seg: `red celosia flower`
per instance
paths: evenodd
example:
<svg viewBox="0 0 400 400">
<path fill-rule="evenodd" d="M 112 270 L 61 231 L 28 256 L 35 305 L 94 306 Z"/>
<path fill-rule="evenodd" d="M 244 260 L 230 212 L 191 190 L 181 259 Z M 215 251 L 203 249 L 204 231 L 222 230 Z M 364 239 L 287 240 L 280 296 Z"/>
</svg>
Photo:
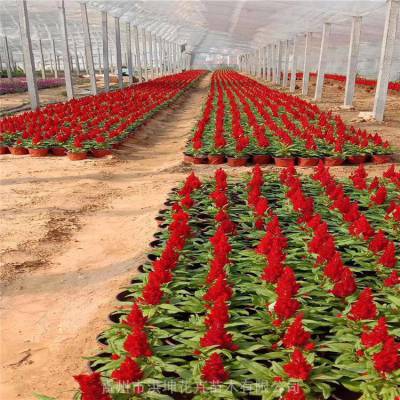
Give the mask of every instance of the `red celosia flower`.
<svg viewBox="0 0 400 400">
<path fill-rule="evenodd" d="M 306 400 L 306 398 L 304 392 L 301 387 L 297 384 L 295 384 L 295 385 L 291 387 L 282 399 L 283 400 Z"/>
<path fill-rule="evenodd" d="M 186 195 L 181 201 L 182 206 L 189 209 L 190 208 L 193 206 L 194 202 L 192 198 L 190 197 L 190 193 L 187 193 Z"/>
<path fill-rule="evenodd" d="M 142 295 L 143 302 L 147 304 L 154 305 L 160 304 L 163 295 L 163 291 L 162 291 L 160 286 L 160 282 L 155 279 L 149 279 L 148 283 L 146 285 L 143 290 Z"/>
<path fill-rule="evenodd" d="M 217 170 L 216 170 L 215 174 L 216 186 L 218 190 L 220 190 L 225 191 L 227 188 L 227 175 L 225 171 L 221 168 Z"/>
<path fill-rule="evenodd" d="M 256 215 L 263 217 L 269 206 L 268 201 L 265 197 L 260 197 L 257 202 L 256 204 L 255 211 Z"/>
<path fill-rule="evenodd" d="M 283 272 L 278 281 L 276 291 L 279 297 L 290 297 L 294 295 L 298 292 L 300 286 L 301 285 L 297 284 L 296 279 L 294 273 L 292 269 L 288 267 L 286 267 Z"/>
<path fill-rule="evenodd" d="M 131 356 L 135 358 L 144 356 L 149 358 L 153 354 L 148 342 L 147 336 L 145 332 L 140 328 L 135 327 L 130 335 L 126 339 L 124 344 L 124 348 Z"/>
<path fill-rule="evenodd" d="M 82 394 L 82 400 L 112 400 L 111 396 L 105 392 L 105 389 L 101 381 L 100 377 L 100 373 L 95 372 L 89 375 L 82 374 L 73 377 L 79 383 Z"/>
<path fill-rule="evenodd" d="M 385 266 L 386 267 L 391 268 L 395 267 L 396 263 L 397 263 L 396 252 L 394 242 L 390 241 L 389 242 L 386 247 L 383 254 L 379 259 L 379 263 Z"/>
<path fill-rule="evenodd" d="M 389 337 L 388 330 L 386 324 L 386 319 L 383 317 L 379 319 L 377 324 L 371 332 L 363 332 L 361 336 L 361 341 L 364 346 L 368 348 L 372 347 L 380 343 L 382 343 L 386 341 Z"/>
<path fill-rule="evenodd" d="M 208 290 L 206 294 L 203 297 L 203 299 L 209 302 L 211 302 L 215 301 L 219 298 L 221 298 L 226 301 L 230 299 L 232 296 L 232 289 L 228 284 L 224 276 L 219 276 L 214 283 Z"/>
<path fill-rule="evenodd" d="M 365 288 L 362 292 L 356 302 L 352 304 L 352 306 L 348 318 L 356 321 L 366 319 L 375 319 L 377 312 L 376 305 L 374 304 L 372 292 L 372 288 Z"/>
<path fill-rule="evenodd" d="M 327 264 L 324 270 L 324 274 L 328 277 L 333 281 L 336 282 L 340 280 L 344 267 L 341 257 L 340 253 L 336 251 L 334 255 Z"/>
<path fill-rule="evenodd" d="M 384 286 L 388 287 L 392 287 L 396 285 L 400 284 L 400 277 L 397 272 L 398 271 L 393 270 L 390 276 L 384 280 Z"/>
<path fill-rule="evenodd" d="M 332 293 L 337 297 L 346 297 L 350 295 L 356 291 L 357 287 L 356 288 L 356 283 L 354 279 L 354 277 L 350 269 L 346 267 L 343 268 L 343 269 L 341 278 L 335 284 L 332 290 Z"/>
<path fill-rule="evenodd" d="M 228 199 L 224 191 L 219 190 L 215 190 L 210 196 L 210 198 L 212 198 L 217 208 L 221 208 L 228 204 Z"/>
<path fill-rule="evenodd" d="M 400 368 L 400 357 L 399 352 L 400 348 L 400 344 L 396 343 L 393 337 L 389 337 L 389 338 L 385 340 L 382 350 L 378 353 L 373 356 L 374 364 L 375 369 L 381 372 L 389 373 L 394 371 Z"/>
<path fill-rule="evenodd" d="M 136 302 L 134 303 L 130 312 L 125 321 L 122 321 L 132 327 L 136 327 L 143 328 L 147 321 L 147 318 L 143 316 L 143 314 Z"/>
<path fill-rule="evenodd" d="M 300 303 L 295 299 L 289 298 L 291 297 L 278 297 L 274 307 L 274 310 L 280 319 L 287 319 L 294 315 L 300 306 Z"/>
<path fill-rule="evenodd" d="M 381 251 L 387 246 L 388 242 L 389 242 L 384 233 L 382 230 L 379 230 L 374 236 L 369 245 L 369 249 L 375 253 L 377 253 Z"/>
<path fill-rule="evenodd" d="M 362 235 L 363 236 L 365 240 L 367 240 L 374 235 L 374 232 L 371 226 L 364 215 L 362 215 L 356 220 L 355 220 L 349 228 L 350 233 L 356 236 Z"/>
<path fill-rule="evenodd" d="M 372 200 L 375 204 L 380 205 L 384 203 L 385 203 L 387 196 L 387 191 L 385 187 L 384 186 L 380 186 L 378 190 L 376 191 L 375 195 L 371 196 L 371 202 Z"/>
<path fill-rule="evenodd" d="M 139 365 L 134 360 L 129 357 L 127 357 L 124 362 L 120 365 L 120 367 L 112 372 L 111 377 L 115 380 L 121 383 L 127 383 L 136 382 L 142 379 L 143 373 Z"/>
<path fill-rule="evenodd" d="M 310 333 L 304 330 L 302 322 L 303 314 L 299 314 L 295 319 L 293 323 L 289 326 L 283 338 L 283 344 L 285 348 L 296 347 L 301 347 L 306 345 L 311 337 Z"/>
<path fill-rule="evenodd" d="M 295 349 L 292 355 L 291 361 L 283 366 L 284 370 L 290 377 L 303 380 L 307 380 L 311 372 L 312 367 L 307 361 L 299 349 Z"/>
<path fill-rule="evenodd" d="M 206 362 L 202 370 L 202 379 L 213 384 L 218 384 L 223 382 L 229 379 L 229 373 L 225 370 L 221 356 L 217 353 L 213 353 Z"/>
<path fill-rule="evenodd" d="M 221 297 L 219 297 L 215 302 L 210 311 L 210 312 L 205 319 L 205 324 L 210 327 L 213 323 L 218 322 L 218 323 L 223 325 L 227 323 L 228 323 L 229 319 L 228 306 L 225 300 Z"/>
<path fill-rule="evenodd" d="M 205 334 L 200 340 L 201 347 L 206 347 L 215 345 L 228 350 L 234 351 L 238 349 L 238 346 L 233 343 L 232 338 L 232 334 L 228 333 L 225 328 L 223 324 L 218 321 L 213 320 L 211 325 Z"/>
</svg>

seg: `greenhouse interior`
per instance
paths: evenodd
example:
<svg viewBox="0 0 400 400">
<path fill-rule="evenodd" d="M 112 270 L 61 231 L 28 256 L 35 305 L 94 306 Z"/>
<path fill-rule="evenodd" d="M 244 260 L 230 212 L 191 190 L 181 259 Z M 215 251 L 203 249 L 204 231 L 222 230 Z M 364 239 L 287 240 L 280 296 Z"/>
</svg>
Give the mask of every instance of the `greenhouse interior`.
<svg viewBox="0 0 400 400">
<path fill-rule="evenodd" d="M 1 0 L 0 5 L 0 66 L 1 350 L 0 397 L 5 400 L 400 400 L 400 0 Z"/>
</svg>

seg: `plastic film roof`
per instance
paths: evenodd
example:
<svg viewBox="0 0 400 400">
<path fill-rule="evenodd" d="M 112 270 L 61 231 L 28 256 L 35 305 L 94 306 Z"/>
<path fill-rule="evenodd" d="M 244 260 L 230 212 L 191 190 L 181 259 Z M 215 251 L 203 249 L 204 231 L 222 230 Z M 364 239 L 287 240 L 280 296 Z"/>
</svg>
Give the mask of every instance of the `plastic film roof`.
<svg viewBox="0 0 400 400">
<path fill-rule="evenodd" d="M 109 31 L 111 52 L 113 51 L 114 35 L 112 16 L 120 17 L 122 38 L 124 34 L 124 21 L 138 25 L 140 35 L 143 28 L 166 39 L 187 45 L 186 49 L 192 53 L 192 63 L 194 67 L 212 66 L 216 64 L 236 63 L 237 56 L 278 40 L 293 39 L 297 34 L 299 39 L 299 66 L 303 65 L 302 55 L 304 47 L 304 32 L 309 31 L 313 32 L 313 45 L 311 69 L 316 70 L 323 22 L 332 22 L 329 50 L 328 73 L 344 73 L 346 64 L 351 25 L 351 18 L 354 14 L 363 16 L 359 65 L 359 74 L 372 77 L 376 76 L 383 33 L 386 7 L 385 0 L 366 0 L 362 1 L 340 0 L 316 0 L 268 1 L 240 0 L 232 1 L 218 0 L 140 0 L 103 1 L 87 0 L 87 5 L 92 39 L 96 54 L 96 47 L 101 51 L 101 11 L 107 11 L 109 15 Z M 55 39 L 59 54 L 61 55 L 59 20 L 56 0 L 28 0 L 28 7 L 34 51 L 38 53 L 38 39 L 42 38 L 45 53 L 50 52 L 51 38 Z M 7 35 L 13 49 L 14 59 L 22 59 L 19 36 L 17 7 L 14 0 L 2 0 L 0 4 L 0 35 Z M 80 53 L 83 53 L 83 39 L 79 1 L 65 0 L 70 41 L 76 43 Z M 399 45 L 395 46 L 395 51 L 391 75 L 391 79 L 400 79 L 400 26 L 396 34 Z"/>
</svg>

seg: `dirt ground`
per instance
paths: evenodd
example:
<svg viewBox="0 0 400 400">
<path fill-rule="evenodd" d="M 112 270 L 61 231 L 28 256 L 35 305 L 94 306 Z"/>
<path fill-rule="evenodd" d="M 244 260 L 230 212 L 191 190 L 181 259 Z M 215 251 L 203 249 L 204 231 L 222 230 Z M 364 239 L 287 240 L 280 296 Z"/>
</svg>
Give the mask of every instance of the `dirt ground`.
<svg viewBox="0 0 400 400">
<path fill-rule="evenodd" d="M 91 159 L 73 163 L 64 158 L 33 159 L 27 156 L 0 156 L 2 178 L 0 206 L 2 217 L 2 227 L 0 232 L 2 268 L 1 331 L 1 399 L 33 399 L 33 391 L 64 399 L 71 399 L 75 384 L 71 376 L 86 370 L 86 362 L 81 357 L 95 354 L 99 348 L 94 338 L 108 325 L 107 315 L 114 309 L 115 295 L 137 273 L 136 269 L 143 261 L 156 226 L 154 219 L 171 189 L 191 171 L 193 167 L 182 164 L 182 154 L 190 129 L 196 121 L 207 93 L 210 75 L 202 79 L 198 86 L 180 99 L 171 110 L 160 113 L 110 158 L 103 160 Z M 387 122 L 380 124 L 365 122 L 353 123 L 357 126 L 379 131 L 394 144 L 400 147 L 400 115 L 394 111 L 400 108 L 400 95 L 390 95 Z M 346 121 L 354 120 L 360 111 L 372 110 L 373 94 L 358 88 L 355 104 L 357 111 L 338 111 Z M 335 83 L 328 86 L 320 107 L 334 109 L 340 105 L 344 90 Z M 217 167 L 209 166 L 194 166 L 194 170 L 201 175 L 209 175 Z M 368 166 L 369 173 L 380 175 L 388 166 Z M 348 174 L 349 167 L 337 167 L 331 169 L 336 175 Z M 227 168 L 233 176 L 251 168 Z M 306 174 L 310 169 L 302 169 Z"/>
</svg>

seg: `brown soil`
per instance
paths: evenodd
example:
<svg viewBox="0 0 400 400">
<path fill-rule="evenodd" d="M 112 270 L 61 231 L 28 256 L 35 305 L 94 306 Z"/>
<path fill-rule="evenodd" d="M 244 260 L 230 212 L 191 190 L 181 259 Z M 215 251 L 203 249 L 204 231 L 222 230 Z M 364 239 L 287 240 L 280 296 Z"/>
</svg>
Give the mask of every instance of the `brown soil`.
<svg viewBox="0 0 400 400">
<path fill-rule="evenodd" d="M 64 158 L 49 157 L 42 159 L 8 155 L 0 157 L 2 175 L 1 198 L 2 227 L 0 233 L 2 266 L 1 343 L 1 399 L 33 399 L 33 391 L 64 399 L 71 399 L 75 384 L 71 376 L 86 370 L 86 362 L 81 357 L 95 354 L 99 350 L 94 339 L 108 325 L 107 316 L 114 308 L 115 295 L 137 272 L 136 268 L 143 262 L 154 232 L 157 228 L 154 219 L 171 189 L 193 169 L 201 175 L 210 175 L 218 166 L 189 166 L 182 163 L 182 153 L 191 128 L 196 121 L 207 93 L 210 76 L 206 76 L 198 87 L 182 97 L 172 110 L 160 113 L 110 158 L 72 162 Z M 400 145 L 400 117 L 395 112 L 395 106 L 399 107 L 400 95 L 390 95 L 388 121 L 383 124 L 359 122 L 356 126 L 377 129 L 394 144 Z M 338 111 L 346 121 L 354 119 L 358 112 L 372 109 L 373 94 L 357 88 L 356 111 Z M 344 91 L 335 83 L 327 88 L 324 101 L 318 104 L 324 108 L 338 108 Z M 371 165 L 367 167 L 371 174 L 380 174 L 388 167 Z M 332 171 L 338 175 L 348 174 L 350 167 L 333 167 Z M 233 175 L 238 175 L 251 168 L 225 168 Z M 310 173 L 310 168 L 302 168 L 301 172 Z M 266 170 L 279 169 L 268 166 Z"/>
</svg>

